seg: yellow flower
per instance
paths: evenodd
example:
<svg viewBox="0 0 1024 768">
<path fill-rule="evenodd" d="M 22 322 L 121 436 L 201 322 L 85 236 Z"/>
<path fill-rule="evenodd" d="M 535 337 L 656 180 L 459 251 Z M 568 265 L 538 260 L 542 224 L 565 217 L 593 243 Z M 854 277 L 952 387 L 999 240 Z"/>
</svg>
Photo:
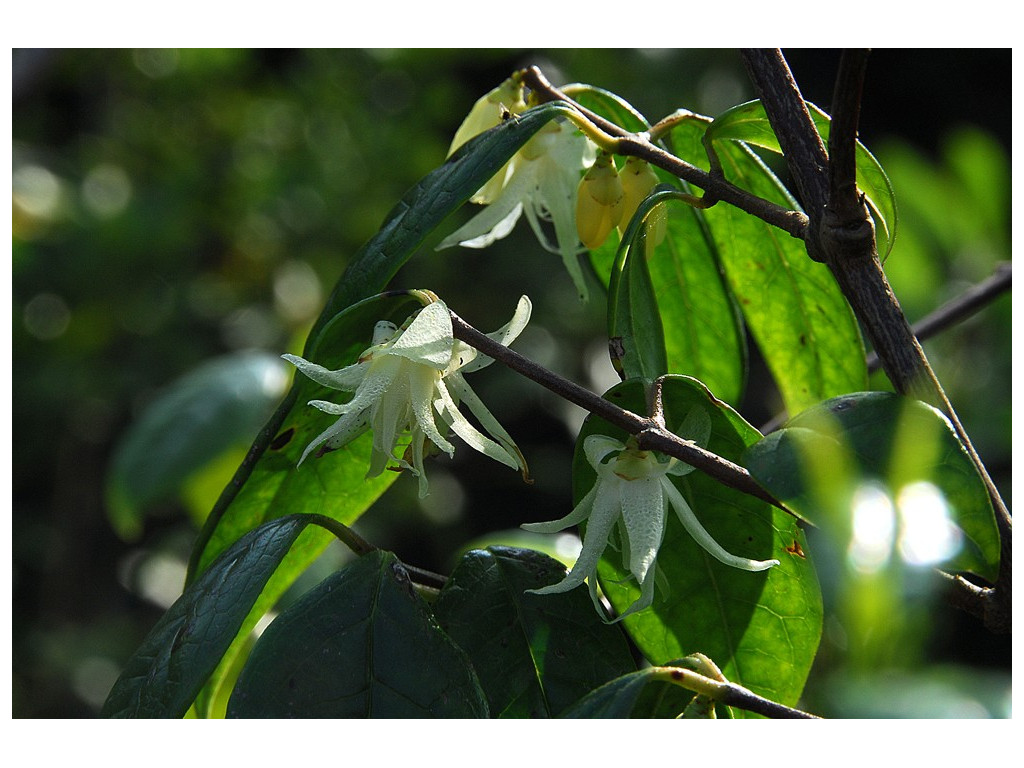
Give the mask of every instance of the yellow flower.
<svg viewBox="0 0 1024 768">
<path fill-rule="evenodd" d="M 622 181 L 610 155 L 601 152 L 593 165 L 580 181 L 578 189 L 576 215 L 577 232 L 583 245 L 590 250 L 596 249 L 604 242 L 611 230 L 618 225 L 626 208 L 626 200 Z"/>
</svg>

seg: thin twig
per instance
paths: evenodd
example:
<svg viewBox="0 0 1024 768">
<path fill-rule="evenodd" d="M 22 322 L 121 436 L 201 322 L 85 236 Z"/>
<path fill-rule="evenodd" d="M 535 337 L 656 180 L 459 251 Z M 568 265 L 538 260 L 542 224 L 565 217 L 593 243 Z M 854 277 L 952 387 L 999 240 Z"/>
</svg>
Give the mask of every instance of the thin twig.
<svg viewBox="0 0 1024 768">
<path fill-rule="evenodd" d="M 678 459 L 704 472 L 723 484 L 760 499 L 784 510 L 784 506 L 756 483 L 746 469 L 702 448 L 695 443 L 681 438 L 660 425 L 656 419 L 637 415 L 562 377 L 488 337 L 452 312 L 453 335 L 476 348 L 485 354 L 541 385 L 563 398 L 637 437 L 638 446 L 643 449 L 655 450 Z"/>
<path fill-rule="evenodd" d="M 1005 262 L 998 265 L 993 275 L 972 287 L 915 323 L 911 328 L 919 341 L 924 341 L 957 324 L 972 316 L 1011 288 L 1012 271 L 1011 262 Z M 874 372 L 880 368 L 881 364 L 876 353 L 872 351 L 867 358 L 868 370 Z"/>
<path fill-rule="evenodd" d="M 723 679 L 714 679 L 687 668 L 675 666 L 653 667 L 649 672 L 652 678 L 671 683 L 712 699 L 717 702 L 775 719 L 819 719 L 818 717 L 804 711 L 789 707 L 761 696 L 744 687 Z"/>
</svg>

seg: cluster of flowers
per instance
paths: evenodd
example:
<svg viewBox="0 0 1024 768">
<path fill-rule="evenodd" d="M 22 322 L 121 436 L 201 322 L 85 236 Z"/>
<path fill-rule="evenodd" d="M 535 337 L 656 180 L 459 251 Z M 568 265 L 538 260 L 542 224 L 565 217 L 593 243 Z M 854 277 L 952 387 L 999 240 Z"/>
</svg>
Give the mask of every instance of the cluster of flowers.
<svg viewBox="0 0 1024 768">
<path fill-rule="evenodd" d="M 620 172 L 608 153 L 599 152 L 595 144 L 567 120 L 554 119 L 532 137 L 486 185 L 471 197 L 471 201 L 488 206 L 438 245 L 439 250 L 456 245 L 481 249 L 508 235 L 523 214 L 541 245 L 547 250 L 560 255 L 582 300 L 587 300 L 588 292 L 579 260 L 580 253 L 600 247 L 613 228 L 624 229 L 643 200 L 659 182 L 654 170 L 640 158 L 629 158 Z M 478 100 L 456 133 L 449 150 L 449 156 L 471 138 L 526 110 L 523 85 L 511 78 Z M 540 223 L 550 221 L 555 232 L 554 243 Z M 653 239 L 659 241 L 664 235 L 664 220 L 657 225 L 660 229 Z"/>
<path fill-rule="evenodd" d="M 373 437 L 368 477 L 378 476 L 391 465 L 417 476 L 421 498 L 429 493 L 423 458 L 431 450 L 455 453 L 447 434 L 452 431 L 470 447 L 528 476 L 527 463 L 515 443 L 466 382 L 463 375 L 489 365 L 493 360 L 454 337 L 451 314 L 446 305 L 427 291 L 416 292 L 425 305 L 398 327 L 387 321 L 376 323 L 371 344 L 352 365 L 333 371 L 294 355 L 284 355 L 299 371 L 323 386 L 354 394 L 343 404 L 313 399 L 309 405 L 339 418 L 304 449 L 299 465 L 318 447 L 317 456 L 344 445 L 369 429 Z M 483 247 L 508 234 L 523 211 L 544 247 L 560 252 L 582 296 L 586 290 L 577 257 L 582 247 L 597 248 L 614 228 L 624 225 L 658 180 L 649 167 L 631 159 L 620 174 L 607 154 L 598 156 L 590 142 L 569 123 L 552 121 L 529 141 L 472 199 L 489 207 L 440 244 Z M 623 564 L 640 587 L 640 597 L 620 618 L 650 606 L 653 600 L 657 555 L 664 536 L 667 510 L 670 506 L 691 536 L 711 555 L 727 565 L 756 572 L 778 564 L 778 560 L 756 561 L 729 554 L 707 533 L 670 477 L 688 474 L 693 466 L 640 449 L 632 438 L 624 442 L 596 434 L 584 441 L 585 456 L 598 477 L 596 483 L 569 515 L 557 521 L 523 525 L 527 530 L 551 533 L 582 523 L 587 524 L 581 555 L 563 581 L 536 591 L 545 594 L 568 591 L 587 581 L 598 612 L 603 614 L 597 599 L 597 564 L 617 529 Z M 522 86 L 510 79 L 479 101 L 454 138 L 452 151 L 476 134 L 525 109 Z M 525 329 L 533 306 L 523 295 L 510 322 L 489 337 L 507 347 Z M 679 433 L 702 446 L 711 434 L 710 418 L 702 409 L 692 410 Z M 544 218 L 554 224 L 557 245 L 549 243 L 538 222 Z M 458 409 L 463 402 L 488 434 L 478 431 Z"/>
</svg>

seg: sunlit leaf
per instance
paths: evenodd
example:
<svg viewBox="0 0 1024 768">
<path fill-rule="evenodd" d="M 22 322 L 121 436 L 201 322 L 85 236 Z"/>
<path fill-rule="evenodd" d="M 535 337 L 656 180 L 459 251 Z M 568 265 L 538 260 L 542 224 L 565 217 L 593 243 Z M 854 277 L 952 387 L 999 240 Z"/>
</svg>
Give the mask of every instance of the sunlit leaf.
<svg viewBox="0 0 1024 768">
<path fill-rule="evenodd" d="M 492 546 L 486 550 L 472 550 L 463 557 L 444 587 L 433 609 L 441 626 L 471 659 L 495 717 L 554 717 L 590 690 L 635 668 L 625 636 L 619 627 L 605 624 L 595 613 L 588 597 L 580 591 L 542 596 L 525 592 L 555 583 L 565 577 L 564 565 L 536 551 Z"/>
<path fill-rule="evenodd" d="M 613 285 L 609 286 L 610 339 L 622 338 L 622 352 L 628 355 L 638 346 L 627 343 L 630 333 L 654 349 L 644 356 L 657 362 L 657 341 L 662 341 L 666 359 L 663 372 L 682 373 L 700 379 L 723 401 L 737 405 L 743 393 L 746 374 L 746 347 L 740 315 L 728 290 L 700 213 L 684 201 L 685 193 L 660 186 L 638 209 L 638 217 L 661 205 L 668 220 L 665 239 L 656 246 L 646 243 L 648 257 L 635 261 L 620 254 L 606 270 L 599 265 L 604 252 L 593 254 L 595 266 L 601 275 L 610 274 Z M 614 284 L 619 265 L 624 262 L 628 267 L 628 273 L 639 272 L 641 288 L 650 282 L 660 323 L 655 324 L 650 307 L 637 306 L 635 301 L 620 307 L 616 295 L 621 289 Z M 626 377 L 641 376 L 642 367 L 626 370 Z M 626 255 L 645 252 L 632 244 Z M 631 222 L 634 240 L 641 236 Z"/>
<path fill-rule="evenodd" d="M 581 106 L 613 122 L 620 127 L 632 132 L 640 132 L 649 129 L 650 125 L 644 116 L 623 98 L 605 89 L 585 84 L 570 84 L 560 89 L 563 93 Z"/>
<path fill-rule="evenodd" d="M 124 434 L 116 447 L 107 481 L 107 508 L 112 526 L 124 539 L 133 539 L 140 535 L 147 507 L 180 494 L 188 479 L 222 455 L 250 443 L 285 392 L 289 373 L 286 364 L 274 355 L 257 352 L 241 352 L 210 360 L 171 384 L 151 402 Z"/>
<path fill-rule="evenodd" d="M 239 679 L 228 705 L 228 717 L 354 718 L 487 717 L 487 703 L 468 658 L 437 625 L 422 598 L 415 593 L 406 571 L 391 552 L 374 551 L 358 559 L 320 584 L 274 620 L 259 639 Z"/>
<path fill-rule="evenodd" d="M 855 149 L 857 185 L 863 193 L 875 221 L 879 255 L 884 259 L 891 250 L 896 233 L 897 213 L 895 194 L 891 182 L 876 158 L 858 141 Z M 782 152 L 760 100 L 755 100 L 733 107 L 715 118 L 707 133 L 707 142 L 721 142 L 728 139 L 742 142 L 777 152 Z M 830 117 L 822 110 L 813 104 L 807 103 L 808 110 L 819 134 L 827 148 L 830 131 Z"/>
<path fill-rule="evenodd" d="M 658 577 L 653 606 L 623 619 L 626 629 L 650 663 L 658 665 L 699 651 L 714 659 L 727 678 L 766 697 L 788 705 L 795 705 L 814 659 L 822 627 L 821 596 L 804 535 L 794 517 L 759 500 L 725 486 L 698 471 L 673 480 L 705 528 L 730 553 L 754 559 L 779 559 L 781 564 L 763 572 L 753 573 L 732 568 L 714 559 L 693 540 L 671 512 L 657 562 Z M 714 398 L 700 383 L 687 377 L 668 376 L 663 391 L 668 427 L 677 429 L 692 408 L 702 408 L 712 420 L 709 450 L 735 463 L 744 449 L 761 435 L 730 408 Z M 639 589 L 622 566 L 617 552 L 608 548 L 599 568 L 601 588 L 620 613 L 640 596 Z M 582 450 L 583 441 L 591 434 L 606 434 L 621 440 L 625 434 L 593 415 L 587 419 L 577 441 L 573 478 L 574 494 L 577 503 L 597 479 Z M 639 382 L 627 381 L 607 392 L 606 398 L 628 409 L 644 413 L 645 395 Z"/>
<path fill-rule="evenodd" d="M 125 667 L 110 693 L 101 713 L 105 717 L 178 718 L 183 716 L 233 640 L 255 601 L 289 549 L 313 520 L 310 516 L 296 515 L 275 520 L 242 537 L 187 588 L 155 626 Z"/>
<path fill-rule="evenodd" d="M 883 504 L 893 520 L 892 537 L 877 556 L 886 562 L 897 550 L 910 564 L 937 565 L 956 570 L 966 570 L 994 580 L 1000 559 L 999 537 L 988 492 L 948 420 L 938 411 L 922 402 L 885 392 L 863 392 L 832 399 L 802 413 L 746 451 L 742 460 L 757 481 L 795 512 L 839 538 L 841 552 L 850 544 L 859 505 L 872 498 Z"/>
<path fill-rule="evenodd" d="M 826 265 L 811 261 L 801 241 L 728 204 L 719 203 L 703 213 L 729 283 L 749 328 L 778 386 L 786 408 L 793 414 L 825 398 L 865 388 L 867 378 L 862 339 L 854 315 Z M 794 209 L 795 204 L 772 173 L 748 148 L 736 142 L 726 141 L 715 143 L 728 180 L 756 195 Z M 706 165 L 706 154 L 700 141 L 706 124 L 696 121 L 683 121 L 674 128 L 670 136 L 677 154 L 689 161 Z"/>
</svg>

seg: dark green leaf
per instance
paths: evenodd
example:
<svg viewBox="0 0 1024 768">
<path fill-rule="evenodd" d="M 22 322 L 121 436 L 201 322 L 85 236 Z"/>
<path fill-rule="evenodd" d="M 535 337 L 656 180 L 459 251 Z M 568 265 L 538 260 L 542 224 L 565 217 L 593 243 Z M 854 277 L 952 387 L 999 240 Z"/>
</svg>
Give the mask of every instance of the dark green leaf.
<svg viewBox="0 0 1024 768">
<path fill-rule="evenodd" d="M 803 533 L 793 517 L 759 500 L 722 485 L 698 471 L 673 479 L 706 529 L 730 553 L 756 559 L 776 558 L 782 563 L 765 572 L 751 573 L 726 566 L 710 556 L 689 536 L 671 512 L 657 562 L 659 574 L 653 606 L 623 619 L 627 631 L 651 664 L 662 664 L 698 651 L 714 659 L 727 678 L 773 700 L 793 706 L 801 693 L 819 642 L 822 623 L 821 594 Z M 713 397 L 701 383 L 687 377 L 671 376 L 666 379 L 663 391 L 668 427 L 677 429 L 692 408 L 702 408 L 711 419 L 712 431 L 707 449 L 735 463 L 744 449 L 761 438 L 758 432 L 727 406 Z M 613 549 L 606 549 L 599 570 L 601 587 L 617 611 L 622 612 L 639 597 L 639 590 Z M 576 502 L 593 487 L 596 477 L 582 450 L 583 441 L 591 434 L 606 434 L 623 441 L 625 434 L 593 415 L 587 419 L 577 441 L 573 482 Z M 611 389 L 605 397 L 625 408 L 643 413 L 646 397 L 640 382 L 627 381 Z"/>
<path fill-rule="evenodd" d="M 125 539 L 138 538 L 147 507 L 172 497 L 179 492 L 188 478 L 232 448 L 248 446 L 286 390 L 288 373 L 285 363 L 275 356 L 258 352 L 242 352 L 208 361 L 171 384 L 152 402 L 120 439 L 112 460 L 106 491 L 108 513 L 113 527 Z"/>
<path fill-rule="evenodd" d="M 422 599 L 415 593 L 406 571 L 392 554 L 375 550 L 330 577 L 279 616 L 262 635 L 239 679 L 228 706 L 228 717 L 319 717 L 340 718 L 487 717 L 487 703 L 467 656 L 440 630 Z"/>
<path fill-rule="evenodd" d="M 751 332 L 776 381 L 788 411 L 794 413 L 832 396 L 865 389 L 867 378 L 862 339 L 854 316 L 827 267 L 810 260 L 801 242 L 734 207 L 721 203 L 703 212 L 726 275 Z M 725 141 L 715 144 L 727 178 L 757 196 L 795 209 L 796 205 L 769 170 L 749 149 L 737 142 Z M 685 121 L 675 127 L 670 136 L 677 154 L 690 162 L 706 164 L 706 154 L 701 143 L 705 123 Z"/>
<path fill-rule="evenodd" d="M 659 671 L 648 668 L 619 677 L 592 691 L 578 701 L 560 716 L 567 718 L 584 719 L 611 719 L 669 717 L 677 717 L 683 713 L 687 705 L 694 697 L 693 693 L 661 679 Z"/>
<path fill-rule="evenodd" d="M 565 576 L 565 566 L 549 557 L 535 551 L 502 547 L 467 552 L 449 579 L 433 609 L 441 626 L 468 655 L 478 675 L 494 717 L 553 717 L 592 689 L 635 668 L 625 636 L 617 626 L 607 625 L 597 616 L 589 599 L 581 591 L 541 596 L 525 592 L 555 583 Z"/>
<path fill-rule="evenodd" d="M 278 519 L 243 536 L 193 583 L 162 617 L 130 660 L 110 693 L 101 713 L 104 717 L 176 718 L 184 716 L 197 694 L 221 659 L 265 585 L 291 546 L 312 520 L 309 516 L 296 515 Z"/>
<path fill-rule="evenodd" d="M 857 185 L 864 194 L 875 221 L 879 255 L 884 258 L 891 251 L 896 232 L 897 214 L 895 195 L 890 180 L 875 157 L 858 141 L 856 147 L 856 173 Z M 755 100 L 736 106 L 719 115 L 708 129 L 706 142 L 718 142 L 729 139 L 761 147 L 776 152 L 782 152 L 760 100 Z M 819 134 L 827 147 L 830 130 L 830 118 L 823 110 L 810 103 L 806 104 Z"/>
<path fill-rule="evenodd" d="M 942 564 L 950 569 L 968 570 L 994 580 L 1000 557 L 999 538 L 988 493 L 971 460 L 943 414 L 919 401 L 884 392 L 865 392 L 832 399 L 802 413 L 746 451 L 742 460 L 756 480 L 794 511 L 839 538 L 843 552 L 850 540 L 858 495 L 866 489 L 882 490 L 889 501 L 889 507 L 900 519 L 900 548 L 908 562 L 926 563 L 926 551 L 913 549 L 915 535 L 932 534 L 927 540 L 943 546 L 930 550 L 934 558 L 929 564 Z M 946 529 L 948 519 L 963 533 L 963 546 L 954 549 L 954 540 L 933 537 Z M 920 528 L 921 500 L 931 513 Z"/>
</svg>

